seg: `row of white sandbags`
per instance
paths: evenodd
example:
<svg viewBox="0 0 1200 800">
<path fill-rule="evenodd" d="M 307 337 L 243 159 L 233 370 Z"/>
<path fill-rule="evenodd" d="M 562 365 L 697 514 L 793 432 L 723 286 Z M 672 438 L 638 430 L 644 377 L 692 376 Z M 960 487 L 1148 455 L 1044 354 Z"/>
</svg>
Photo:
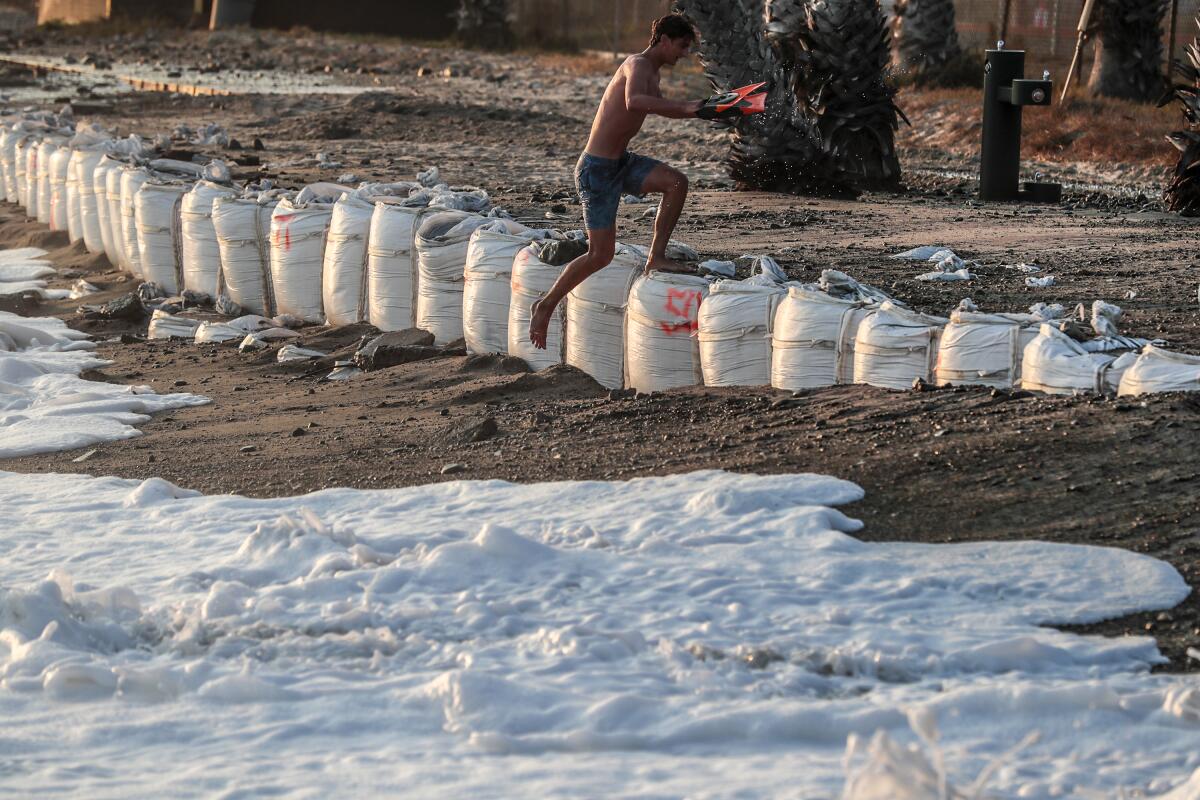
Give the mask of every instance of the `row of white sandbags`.
<svg viewBox="0 0 1200 800">
<path fill-rule="evenodd" d="M 694 335 L 702 301 L 709 291 L 709 280 L 696 276 L 654 272 L 644 276 L 645 251 L 620 244 L 612 263 L 587 278 L 569 294 L 550 319 L 545 349 L 534 348 L 528 335 L 532 304 L 549 290 L 565 267 L 541 261 L 537 245 L 529 243 L 529 232 L 488 226 L 475 230 L 468 243 L 461 311 L 463 332 L 468 350 L 474 353 L 502 352 L 521 357 L 536 370 L 564 362 L 583 370 L 607 388 L 629 387 L 653 392 L 701 382 L 699 344 Z"/>
</svg>

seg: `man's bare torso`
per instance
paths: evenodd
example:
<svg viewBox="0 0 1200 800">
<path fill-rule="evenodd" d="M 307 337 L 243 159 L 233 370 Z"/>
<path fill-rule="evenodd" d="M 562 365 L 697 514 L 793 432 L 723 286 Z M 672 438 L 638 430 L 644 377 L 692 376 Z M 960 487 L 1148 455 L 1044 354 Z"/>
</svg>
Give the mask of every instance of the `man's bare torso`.
<svg viewBox="0 0 1200 800">
<path fill-rule="evenodd" d="M 630 111 L 627 105 L 628 82 L 632 79 L 640 79 L 645 85 L 638 87 L 638 93 L 661 98 L 659 70 L 644 56 L 639 54 L 628 57 L 607 86 L 595 117 L 585 152 L 597 157 L 617 159 L 625 152 L 630 141 L 640 131 L 647 113 Z M 633 78 L 634 66 L 638 67 L 639 78 Z"/>
</svg>

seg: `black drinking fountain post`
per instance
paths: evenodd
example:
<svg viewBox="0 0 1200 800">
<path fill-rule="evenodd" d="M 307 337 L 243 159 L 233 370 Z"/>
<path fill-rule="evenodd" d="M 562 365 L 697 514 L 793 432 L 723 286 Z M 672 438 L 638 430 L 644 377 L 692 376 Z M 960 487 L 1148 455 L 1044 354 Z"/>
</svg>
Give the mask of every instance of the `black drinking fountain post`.
<svg viewBox="0 0 1200 800">
<path fill-rule="evenodd" d="M 1023 78 L 1025 52 L 1021 50 L 1006 50 L 1002 41 L 997 43 L 997 49 L 986 51 L 982 128 L 980 184 L 980 198 L 984 201 L 1018 201 L 1055 203 L 1061 200 L 1062 185 L 1052 183 L 1026 182 L 1023 190 L 1019 189 L 1020 148 L 1023 106 L 1050 106 L 1052 96 L 1052 84 L 1046 71 L 1041 80 Z"/>
</svg>

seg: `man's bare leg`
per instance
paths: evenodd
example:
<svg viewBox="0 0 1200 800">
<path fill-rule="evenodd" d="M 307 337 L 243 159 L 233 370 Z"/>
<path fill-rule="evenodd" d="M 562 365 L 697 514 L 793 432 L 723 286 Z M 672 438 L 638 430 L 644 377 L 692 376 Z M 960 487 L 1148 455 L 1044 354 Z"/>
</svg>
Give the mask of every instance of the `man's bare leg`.
<svg viewBox="0 0 1200 800">
<path fill-rule="evenodd" d="M 692 272 L 693 270 L 686 265 L 666 257 L 665 251 L 681 213 L 687 195 L 689 182 L 687 176 L 676 169 L 661 164 L 654 167 L 643 183 L 642 193 L 662 193 L 662 198 L 655 221 L 654 233 L 645 271 L 656 270 L 675 272 Z"/>
<path fill-rule="evenodd" d="M 545 350 L 548 326 L 554 310 L 569 292 L 594 273 L 611 263 L 615 253 L 616 228 L 588 230 L 589 250 L 569 263 L 547 293 L 532 304 L 529 337 L 536 348 Z"/>
</svg>

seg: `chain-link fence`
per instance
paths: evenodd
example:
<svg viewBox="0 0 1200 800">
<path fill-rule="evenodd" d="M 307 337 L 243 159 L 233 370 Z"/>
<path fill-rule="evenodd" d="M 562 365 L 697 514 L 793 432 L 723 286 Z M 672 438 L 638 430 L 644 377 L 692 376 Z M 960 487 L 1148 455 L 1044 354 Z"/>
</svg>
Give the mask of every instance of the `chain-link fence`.
<svg viewBox="0 0 1200 800">
<path fill-rule="evenodd" d="M 573 49 L 630 52 L 642 49 L 646 45 L 651 20 L 669 11 L 672 0 L 510 0 L 519 38 L 524 44 L 567 47 Z M 1008 47 L 1026 49 L 1029 69 L 1045 67 L 1061 72 L 1070 61 L 1076 41 L 1076 29 L 1084 0 L 956 0 L 957 26 L 963 47 L 981 51 L 1003 37 Z M 1177 0 L 1175 44 L 1169 51 L 1182 58 L 1185 45 L 1197 34 L 1196 17 L 1200 10 L 1200 0 Z M 1085 51 L 1082 63 L 1088 67 L 1092 53 L 1090 45 Z M 1164 22 L 1164 45 L 1168 37 L 1169 19 Z M 890 11 L 892 0 L 883 0 L 884 11 Z"/>
</svg>

